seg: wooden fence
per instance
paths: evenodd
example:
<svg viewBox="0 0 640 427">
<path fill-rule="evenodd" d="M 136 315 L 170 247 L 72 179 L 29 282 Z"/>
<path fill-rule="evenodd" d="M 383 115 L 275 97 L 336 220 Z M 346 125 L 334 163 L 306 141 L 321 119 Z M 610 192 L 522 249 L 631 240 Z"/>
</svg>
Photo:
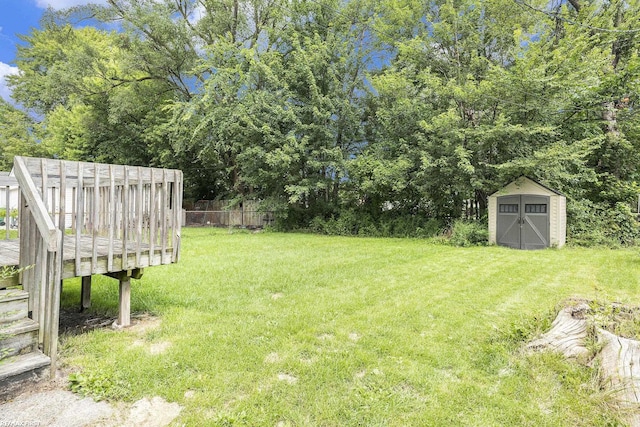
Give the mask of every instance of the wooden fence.
<svg viewBox="0 0 640 427">
<path fill-rule="evenodd" d="M 486 212 L 486 203 L 482 204 L 479 200 L 475 199 L 464 199 L 463 202 L 462 214 L 462 218 L 469 221 L 477 221 L 481 219 Z"/>
<path fill-rule="evenodd" d="M 196 203 L 193 210 L 189 210 L 185 212 L 185 225 L 190 226 L 234 227 L 240 227 L 259 228 L 270 225 L 274 222 L 274 216 L 272 211 L 259 211 L 259 202 L 251 200 L 242 202 L 235 205 L 228 200 L 217 200 L 213 201 L 201 200 Z"/>
</svg>

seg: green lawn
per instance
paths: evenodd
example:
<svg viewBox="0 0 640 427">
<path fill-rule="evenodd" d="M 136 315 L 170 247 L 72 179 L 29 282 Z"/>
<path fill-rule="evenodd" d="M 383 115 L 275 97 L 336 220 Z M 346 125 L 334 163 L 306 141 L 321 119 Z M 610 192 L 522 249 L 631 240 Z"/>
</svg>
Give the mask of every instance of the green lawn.
<svg viewBox="0 0 640 427">
<path fill-rule="evenodd" d="M 110 399 L 131 401 L 156 394 L 185 407 L 175 425 L 328 426 L 360 425 L 367 426 L 493 426 L 590 426 L 619 425 L 616 411 L 591 370 L 551 354 L 529 354 L 522 349 L 531 336 L 548 327 L 560 302 L 571 296 L 636 303 L 640 294 L 640 257 L 637 251 L 569 248 L 559 250 L 519 251 L 496 247 L 455 248 L 417 240 L 348 238 L 295 234 L 261 233 L 254 234 L 210 229 L 184 229 L 182 258 L 179 264 L 147 269 L 142 280 L 132 284 L 132 311 L 152 313 L 160 318 L 156 327 L 118 331 L 103 329 L 76 336 L 62 337 L 62 361 L 70 369 L 76 371 L 78 388 Z M 95 276 L 92 311 L 114 315 L 117 311 L 117 281 Z M 76 305 L 79 298 L 79 281 L 65 282 L 63 305 Z"/>
</svg>

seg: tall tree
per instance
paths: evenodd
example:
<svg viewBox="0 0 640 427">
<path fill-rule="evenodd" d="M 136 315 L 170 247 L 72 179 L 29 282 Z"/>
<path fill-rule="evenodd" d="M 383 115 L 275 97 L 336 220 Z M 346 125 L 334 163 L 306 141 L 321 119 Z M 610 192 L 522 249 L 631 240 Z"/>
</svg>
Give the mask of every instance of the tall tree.
<svg viewBox="0 0 640 427">
<path fill-rule="evenodd" d="M 38 129 L 32 118 L 22 111 L 14 107 L 2 99 L 0 99 L 0 140 L 2 143 L 0 146 L 0 170 L 5 171 L 10 171 L 13 166 L 13 158 L 17 155 L 33 155 L 37 156 L 43 154 L 43 150 L 38 142 L 37 133 Z"/>
<path fill-rule="evenodd" d="M 438 0 L 428 3 L 411 0 L 370 1 L 304 0 L 107 0 L 107 5 L 76 8 L 49 16 L 43 28 L 25 36 L 17 61 L 22 73 L 11 78 L 18 101 L 43 118 L 42 146 L 54 156 L 178 167 L 184 169 L 189 197 L 257 198 L 283 212 L 290 222 L 303 226 L 314 216 L 330 217 L 348 209 L 364 211 L 371 217 L 421 214 L 448 222 L 460 216 L 463 200 L 474 197 L 480 201 L 511 178 L 524 173 L 540 179 L 565 192 L 584 211 L 630 217 L 626 204 L 637 195 L 640 124 L 634 109 L 640 83 L 638 0 L 547 2 L 540 0 Z M 79 22 L 96 24 L 100 29 L 70 25 Z M 116 26 L 118 31 L 106 31 L 106 25 Z"/>
<path fill-rule="evenodd" d="M 270 4 L 259 16 L 274 17 L 269 21 L 262 21 L 260 33 L 251 32 L 241 41 L 231 33 L 220 35 L 204 49 L 207 53 L 194 74 L 207 76 L 199 92 L 192 99 L 175 104 L 176 122 L 189 122 L 194 134 L 187 147 L 197 151 L 202 162 L 216 166 L 224 172 L 228 193 L 244 197 L 258 197 L 273 205 L 312 215 L 334 213 L 339 206 L 340 186 L 346 176 L 345 164 L 361 141 L 362 95 L 366 89 L 364 76 L 371 47 L 367 44 L 369 36 L 362 21 L 367 18 L 368 9 L 331 1 L 319 2 L 291 2 L 285 17 Z"/>
<path fill-rule="evenodd" d="M 537 177 L 578 198 L 588 197 L 597 202 L 609 197 L 612 204 L 626 200 L 637 191 L 635 183 L 637 148 L 623 136 L 622 127 L 637 129 L 637 121 L 628 113 L 637 77 L 637 54 L 635 1 L 622 8 L 616 5 L 560 6 L 557 11 L 547 9 L 549 5 L 497 0 L 489 2 L 447 1 L 431 3 L 422 8 L 410 1 L 394 15 L 397 3 L 392 1 L 381 19 L 385 34 L 405 36 L 394 42 L 388 37 L 394 57 L 389 67 L 371 78 L 377 93 L 369 98 L 369 145 L 356 170 L 363 190 L 378 189 L 377 204 L 393 202 L 397 206 L 414 206 L 443 219 L 459 216 L 461 199 L 474 195 L 482 201 L 487 193 L 517 175 L 524 173 Z M 390 171 L 407 176 L 406 185 L 394 186 L 395 195 L 387 183 Z M 397 31 L 399 21 L 411 32 Z M 617 118 L 622 113 L 627 120 L 623 126 Z"/>
</svg>

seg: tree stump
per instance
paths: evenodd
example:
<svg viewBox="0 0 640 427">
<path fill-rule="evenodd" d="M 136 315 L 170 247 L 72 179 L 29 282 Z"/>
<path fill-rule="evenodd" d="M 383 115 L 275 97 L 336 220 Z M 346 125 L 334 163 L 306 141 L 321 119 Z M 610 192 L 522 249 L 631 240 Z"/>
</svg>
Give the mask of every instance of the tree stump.
<svg viewBox="0 0 640 427">
<path fill-rule="evenodd" d="M 640 341 L 621 337 L 598 327 L 590 329 L 596 333 L 600 349 L 599 353 L 594 356 L 600 360 L 600 375 L 603 386 L 612 394 L 618 403 L 620 408 L 625 410 L 625 416 L 630 426 L 640 427 Z M 588 359 L 589 351 L 585 345 L 585 341 L 588 336 L 592 321 L 589 317 L 591 310 L 588 303 L 584 302 L 573 306 L 560 310 L 549 331 L 527 345 L 528 349 L 535 351 L 551 350 L 559 352 L 567 358 L 573 358 L 583 363 L 592 365 Z"/>
<path fill-rule="evenodd" d="M 618 336 L 598 328 L 598 342 L 603 344 L 600 354 L 601 366 L 601 375 L 606 389 L 611 391 L 623 409 L 630 409 L 627 418 L 631 426 L 640 426 L 640 391 L 640 342 Z"/>
<path fill-rule="evenodd" d="M 527 348 L 533 350 L 544 350 L 546 349 L 559 352 L 568 358 L 574 358 L 582 360 L 588 356 L 589 352 L 585 346 L 585 340 L 588 334 L 585 314 L 589 310 L 589 306 L 585 302 L 578 305 L 562 309 L 558 314 L 552 325 L 552 329 L 536 340 L 528 344 Z"/>
</svg>

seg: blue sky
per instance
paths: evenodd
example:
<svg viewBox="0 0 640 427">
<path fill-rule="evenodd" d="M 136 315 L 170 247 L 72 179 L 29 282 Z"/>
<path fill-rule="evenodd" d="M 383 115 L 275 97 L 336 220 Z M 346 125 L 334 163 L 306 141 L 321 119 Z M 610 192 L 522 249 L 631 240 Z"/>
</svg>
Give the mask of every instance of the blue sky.
<svg viewBox="0 0 640 427">
<path fill-rule="evenodd" d="M 91 3 L 105 3 L 106 0 L 0 0 L 0 97 L 9 100 L 10 92 L 6 85 L 4 77 L 9 74 L 16 73 L 17 69 L 13 62 L 15 58 L 16 50 L 16 46 L 19 42 L 18 34 L 28 34 L 31 28 L 38 27 L 41 16 L 48 7 L 55 9 L 61 9 L 74 6 Z"/>
</svg>

